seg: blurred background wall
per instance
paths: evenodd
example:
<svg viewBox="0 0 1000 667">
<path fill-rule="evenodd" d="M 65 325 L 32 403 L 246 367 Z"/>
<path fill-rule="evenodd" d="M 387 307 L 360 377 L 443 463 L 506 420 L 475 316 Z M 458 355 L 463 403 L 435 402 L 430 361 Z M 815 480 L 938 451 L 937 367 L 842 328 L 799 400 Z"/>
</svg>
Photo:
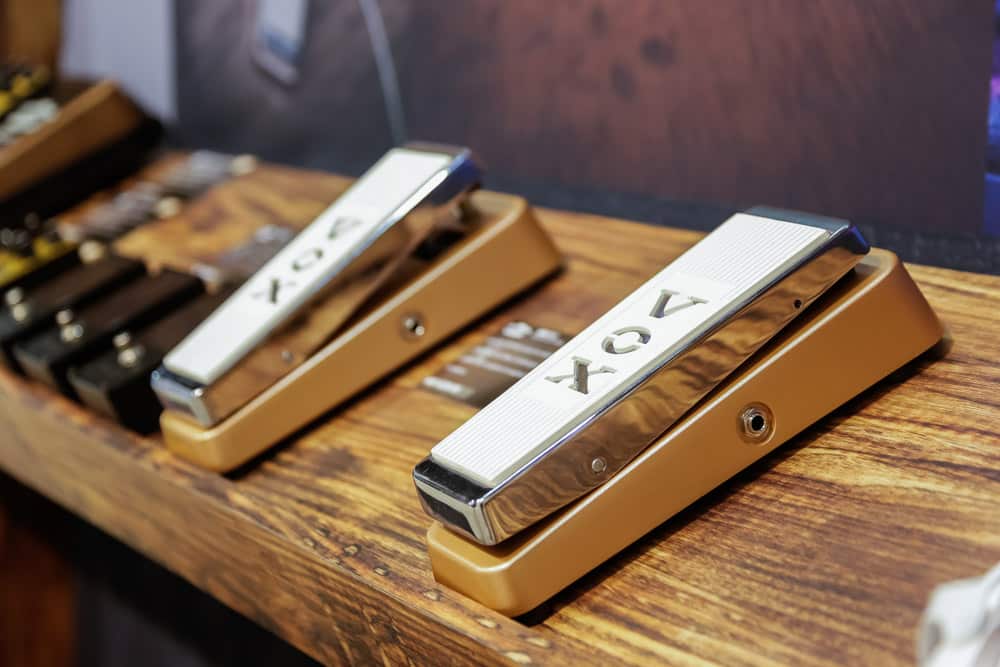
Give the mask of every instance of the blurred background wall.
<svg viewBox="0 0 1000 667">
<path fill-rule="evenodd" d="M 891 226 L 975 232 L 982 227 L 983 185 L 993 0 L 712 0 L 631 0 L 627 3 L 608 0 L 473 0 L 429 3 L 412 0 L 378 1 L 396 70 L 407 136 L 470 145 L 486 159 L 494 183 L 506 188 L 571 188 L 735 205 L 762 203 L 806 209 Z M 269 159 L 357 173 L 393 142 L 362 1 L 309 2 L 298 55 L 299 81 L 286 86 L 254 62 L 258 3 L 245 0 L 176 0 L 178 138 L 185 143 L 257 152 Z"/>
<path fill-rule="evenodd" d="M 59 64 L 61 75 L 72 77 L 89 77 L 110 76 L 118 80 L 147 111 L 168 122 L 176 122 L 176 94 L 174 7 L 172 0 L 62 0 L 63 25 Z"/>
<path fill-rule="evenodd" d="M 983 271 L 1000 270 L 1000 183 L 983 195 L 995 0 L 713 0 L 594 0 L 419 2 L 413 0 L 147 0 L 64 0 L 63 70 L 119 77 L 146 106 L 172 123 L 174 143 L 256 153 L 269 160 L 357 174 L 402 137 L 464 143 L 476 149 L 490 166 L 489 187 L 520 192 L 537 203 L 680 226 L 711 228 L 735 207 L 762 202 L 851 217 L 874 238 L 909 259 Z M 261 65 L 262 31 L 285 38 L 278 46 L 298 78 L 288 83 Z M 984 221 L 984 196 L 997 214 Z"/>
</svg>

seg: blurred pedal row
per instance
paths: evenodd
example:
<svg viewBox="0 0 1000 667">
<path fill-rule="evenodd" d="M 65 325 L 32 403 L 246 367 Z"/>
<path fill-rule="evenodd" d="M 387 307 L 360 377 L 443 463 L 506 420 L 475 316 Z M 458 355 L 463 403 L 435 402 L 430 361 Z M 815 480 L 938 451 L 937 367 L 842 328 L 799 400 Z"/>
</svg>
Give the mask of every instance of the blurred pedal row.
<svg viewBox="0 0 1000 667">
<path fill-rule="evenodd" d="M 151 221 L 169 219 L 217 183 L 252 172 L 257 162 L 249 156 L 234 156 L 200 150 L 180 158 L 165 159 L 158 146 L 162 133 L 158 123 L 142 114 L 110 82 L 54 84 L 46 68 L 11 63 L 0 68 L 0 173 L 8 166 L 29 177 L 0 198 L 0 361 L 10 369 L 36 378 L 139 431 L 153 430 L 161 407 L 149 387 L 149 375 L 163 355 L 293 236 L 291 230 L 269 224 L 242 246 L 223 256 L 217 266 L 199 266 L 199 277 L 168 269 L 151 273 L 142 261 L 115 253 L 111 242 Z M 95 123 L 113 127 L 95 142 L 78 137 Z M 169 165 L 165 168 L 142 169 L 159 162 Z"/>
</svg>

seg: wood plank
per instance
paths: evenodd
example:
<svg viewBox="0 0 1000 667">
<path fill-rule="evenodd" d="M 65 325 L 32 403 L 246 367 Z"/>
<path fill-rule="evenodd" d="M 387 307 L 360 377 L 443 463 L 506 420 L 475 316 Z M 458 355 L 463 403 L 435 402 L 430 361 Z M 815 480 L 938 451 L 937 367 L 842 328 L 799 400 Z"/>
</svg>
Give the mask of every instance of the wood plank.
<svg viewBox="0 0 1000 667">
<path fill-rule="evenodd" d="M 644 664 L 654 660 L 693 664 L 912 664 L 915 623 L 934 584 L 979 573 L 1000 559 L 1000 490 L 997 383 L 1000 379 L 1000 314 L 993 305 L 1000 291 L 1000 278 L 916 266 L 910 269 L 954 336 L 954 347 L 941 360 L 924 359 L 866 393 L 573 586 L 528 623 L 504 618 L 434 583 L 423 543 L 428 522 L 411 487 L 410 470 L 436 442 L 472 414 L 472 409 L 419 388 L 421 380 L 513 318 L 575 333 L 699 238 L 699 234 L 546 210 L 539 215 L 569 260 L 564 273 L 326 417 L 289 442 L 230 476 L 208 474 L 170 456 L 154 438 L 135 437 L 37 385 L 0 374 L 0 467 L 324 662 L 378 662 Z M 200 258 L 215 252 L 207 238 L 229 244 L 242 223 L 223 222 L 226 210 L 254 211 L 247 197 L 259 202 L 266 173 L 229 183 L 179 217 L 150 226 L 123 244 L 139 253 L 157 246 L 178 263 L 181 234 L 201 230 L 189 253 Z M 273 208 L 300 206 L 298 216 L 310 216 L 292 191 L 267 193 Z M 344 184 L 343 179 L 311 176 L 329 198 Z"/>
<path fill-rule="evenodd" d="M 24 61 L 35 64 L 44 64 L 54 71 L 57 66 L 61 35 L 62 21 L 62 8 L 59 0 L 5 0 L 0 5 L 0 59 L 11 61 Z"/>
<path fill-rule="evenodd" d="M 76 580 L 71 564 L 38 530 L 51 513 L 39 506 L 38 497 L 28 498 L 11 487 L 10 480 L 0 476 L 0 496 L 4 500 L 0 507 L 0 664 L 24 667 L 69 667 L 76 664 Z"/>
</svg>

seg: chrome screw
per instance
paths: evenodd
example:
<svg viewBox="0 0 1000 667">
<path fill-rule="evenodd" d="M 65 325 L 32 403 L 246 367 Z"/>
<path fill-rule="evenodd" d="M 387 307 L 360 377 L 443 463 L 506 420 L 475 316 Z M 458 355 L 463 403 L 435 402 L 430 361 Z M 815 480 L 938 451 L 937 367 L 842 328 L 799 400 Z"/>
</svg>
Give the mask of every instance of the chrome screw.
<svg viewBox="0 0 1000 667">
<path fill-rule="evenodd" d="M 143 346 L 138 344 L 134 344 L 131 333 L 127 331 L 123 331 L 113 336 L 112 343 L 115 349 L 118 350 L 117 361 L 119 365 L 125 368 L 131 368 L 138 364 L 145 354 L 145 350 Z"/>
<path fill-rule="evenodd" d="M 412 339 L 416 339 L 422 337 L 426 332 L 426 328 L 422 316 L 416 313 L 412 313 L 404 316 L 401 322 L 401 326 L 404 337 Z"/>
<path fill-rule="evenodd" d="M 83 324 L 75 321 L 75 315 L 71 309 L 64 309 L 57 312 L 55 316 L 56 323 L 60 326 L 60 338 L 67 343 L 71 343 L 79 340 L 84 335 L 85 329 Z"/>
<path fill-rule="evenodd" d="M 131 368 L 138 364 L 143 357 L 145 352 L 143 346 L 139 345 L 134 345 L 121 350 L 116 358 L 119 365 L 125 368 Z"/>
<path fill-rule="evenodd" d="M 67 343 L 75 342 L 83 337 L 85 330 L 82 324 L 78 323 L 72 323 L 63 326 L 60 330 L 60 336 L 63 341 Z"/>
<path fill-rule="evenodd" d="M 58 325 L 63 326 L 67 325 L 73 321 L 75 317 L 75 315 L 72 310 L 68 309 L 64 309 L 57 312 L 55 316 L 55 320 Z"/>
<path fill-rule="evenodd" d="M 126 330 L 115 335 L 111 341 L 116 350 L 122 350 L 126 348 L 131 344 L 132 340 L 131 334 Z"/>
<path fill-rule="evenodd" d="M 4 296 L 4 299 L 7 306 L 12 307 L 17 305 L 23 302 L 25 294 L 23 288 L 17 287 L 7 291 Z"/>
<path fill-rule="evenodd" d="M 18 303 L 11 307 L 11 316 L 18 322 L 22 322 L 26 320 L 30 314 L 30 307 L 28 303 Z"/>
</svg>

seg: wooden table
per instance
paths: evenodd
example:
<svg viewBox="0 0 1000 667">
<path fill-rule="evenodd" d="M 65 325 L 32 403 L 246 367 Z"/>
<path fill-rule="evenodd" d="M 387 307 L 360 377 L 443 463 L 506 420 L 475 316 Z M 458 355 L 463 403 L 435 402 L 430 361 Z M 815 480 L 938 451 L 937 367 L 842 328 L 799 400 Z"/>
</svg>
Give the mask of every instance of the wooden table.
<svg viewBox="0 0 1000 667">
<path fill-rule="evenodd" d="M 228 477 L 207 473 L 173 458 L 155 438 L 138 438 L 34 383 L 0 374 L 0 468 L 136 549 L 321 661 L 329 663 L 594 664 L 913 664 L 916 625 L 930 590 L 940 582 L 979 574 L 1000 559 L 1000 308 L 1000 278 L 914 266 L 911 271 L 952 333 L 955 344 L 941 360 L 929 355 L 867 392 L 581 580 L 526 623 L 504 618 L 434 583 L 423 544 L 428 522 L 412 490 L 411 469 L 436 442 L 472 415 L 472 409 L 420 388 L 420 381 L 513 318 L 575 333 L 699 238 L 697 234 L 551 210 L 539 213 L 568 259 L 565 272 L 323 419 L 288 443 Z M 335 177 L 323 177 L 332 191 L 343 186 Z"/>
</svg>

